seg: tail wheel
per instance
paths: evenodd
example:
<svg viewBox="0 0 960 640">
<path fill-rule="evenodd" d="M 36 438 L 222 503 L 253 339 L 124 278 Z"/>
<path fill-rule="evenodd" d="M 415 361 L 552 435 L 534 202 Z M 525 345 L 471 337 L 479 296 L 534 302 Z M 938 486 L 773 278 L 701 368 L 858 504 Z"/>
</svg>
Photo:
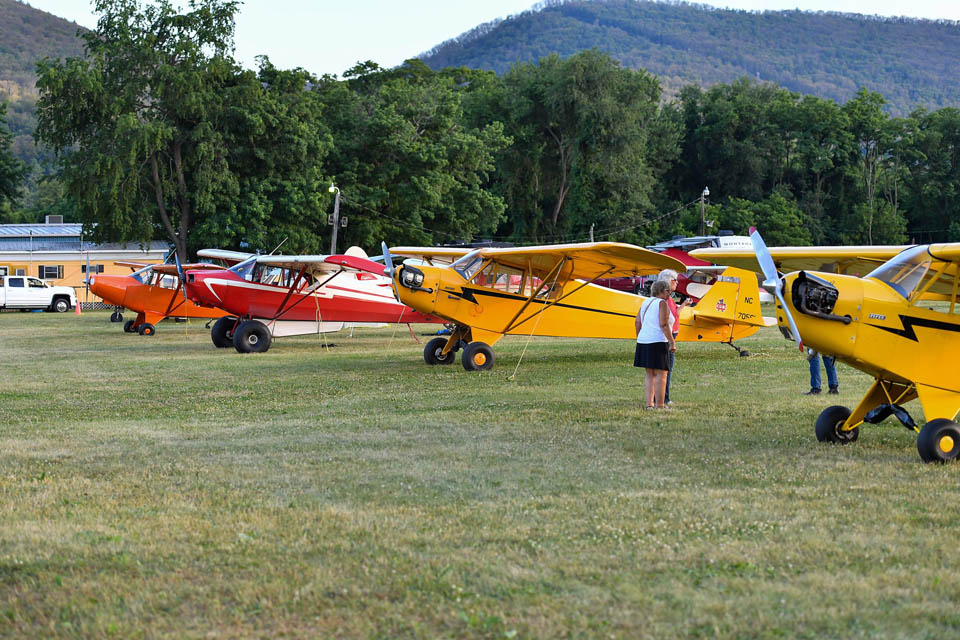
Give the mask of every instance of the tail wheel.
<svg viewBox="0 0 960 640">
<path fill-rule="evenodd" d="M 144 323 L 139 327 L 138 331 L 139 335 L 144 336 L 153 336 L 155 333 L 155 326 L 150 323 Z"/>
<path fill-rule="evenodd" d="M 856 441 L 859 435 L 859 427 L 846 431 L 840 429 L 852 412 L 848 408 L 841 406 L 832 406 L 823 410 L 816 422 L 815 428 L 817 440 L 823 442 L 846 444 Z"/>
<path fill-rule="evenodd" d="M 917 441 L 917 446 L 921 459 L 925 462 L 944 462 L 957 459 L 960 454 L 960 427 L 952 420 L 940 418 L 929 421 L 921 428 Z"/>
<path fill-rule="evenodd" d="M 461 359 L 462 364 L 465 370 L 470 371 L 478 371 L 489 370 L 493 367 L 495 360 L 492 348 L 484 342 L 471 342 L 464 347 Z"/>
<path fill-rule="evenodd" d="M 234 346 L 233 340 L 235 327 L 237 326 L 237 317 L 225 316 L 217 320 L 214 324 L 211 330 L 211 338 L 214 345 L 218 348 L 225 348 Z"/>
<path fill-rule="evenodd" d="M 438 337 L 430 340 L 426 345 L 424 351 L 424 359 L 427 365 L 443 365 L 452 364 L 455 359 L 455 350 L 451 349 L 446 355 L 442 355 L 442 351 L 448 341 L 447 338 Z"/>
<path fill-rule="evenodd" d="M 269 349 L 272 339 L 272 337 L 267 327 L 262 323 L 255 320 L 246 320 L 238 325 L 234 331 L 233 340 L 233 344 L 236 350 L 241 353 L 257 353 L 264 352 Z"/>
<path fill-rule="evenodd" d="M 134 328 L 135 320 L 128 320 L 123 327 L 124 332 L 133 333 L 137 332 L 137 328 Z"/>
</svg>

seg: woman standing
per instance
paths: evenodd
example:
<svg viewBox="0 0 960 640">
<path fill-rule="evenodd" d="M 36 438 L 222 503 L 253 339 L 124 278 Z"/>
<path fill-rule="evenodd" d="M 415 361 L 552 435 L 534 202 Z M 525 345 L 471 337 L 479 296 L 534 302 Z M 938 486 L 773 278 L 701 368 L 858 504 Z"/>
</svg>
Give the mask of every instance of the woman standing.
<svg viewBox="0 0 960 640">
<path fill-rule="evenodd" d="M 671 328 L 673 318 L 666 303 L 666 299 L 670 292 L 669 283 L 659 279 L 651 286 L 651 297 L 644 301 L 635 319 L 635 326 L 637 333 L 637 341 L 634 366 L 645 368 L 645 394 L 646 408 L 665 408 L 664 400 L 667 372 L 669 368 L 669 354 L 676 351 L 675 341 Z"/>
</svg>

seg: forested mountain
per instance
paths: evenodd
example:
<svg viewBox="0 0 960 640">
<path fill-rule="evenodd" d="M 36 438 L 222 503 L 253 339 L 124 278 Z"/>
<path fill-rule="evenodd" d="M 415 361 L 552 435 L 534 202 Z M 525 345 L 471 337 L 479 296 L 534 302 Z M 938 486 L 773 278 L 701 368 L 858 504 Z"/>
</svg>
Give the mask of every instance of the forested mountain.
<svg viewBox="0 0 960 640">
<path fill-rule="evenodd" d="M 932 109 L 960 104 L 960 76 L 954 72 L 960 57 L 960 23 L 803 11 L 753 12 L 712 8 L 704 5 L 640 0 L 548 0 L 521 14 L 503 20 L 484 24 L 419 56 L 433 69 L 461 66 L 505 72 L 517 61 L 534 62 L 554 52 L 564 57 L 595 47 L 630 68 L 644 68 L 659 77 L 668 97 L 689 83 L 704 86 L 732 82 L 744 76 L 774 83 L 790 90 L 843 102 L 853 97 L 861 86 L 884 95 L 893 115 L 905 115 L 920 105 Z"/>
<path fill-rule="evenodd" d="M 82 41 L 77 36 L 79 25 L 34 8 L 19 0 L 0 0 L 0 102 L 9 102 L 7 113 L 7 123 L 14 136 L 12 147 L 15 155 L 24 161 L 31 162 L 37 159 L 41 153 L 34 145 L 32 135 L 36 125 L 35 110 L 37 91 L 35 86 L 37 61 L 45 57 L 57 58 L 82 56 L 83 52 Z"/>
</svg>

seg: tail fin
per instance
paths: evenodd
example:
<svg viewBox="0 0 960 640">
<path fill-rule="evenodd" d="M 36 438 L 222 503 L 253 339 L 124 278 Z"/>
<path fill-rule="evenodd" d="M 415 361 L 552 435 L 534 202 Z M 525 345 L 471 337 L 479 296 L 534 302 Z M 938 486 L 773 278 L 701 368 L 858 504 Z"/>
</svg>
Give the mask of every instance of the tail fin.
<svg viewBox="0 0 960 640">
<path fill-rule="evenodd" d="M 776 323 L 775 319 L 762 317 L 757 276 L 754 272 L 728 266 L 718 278 L 717 281 L 697 304 L 693 312 L 696 317 L 715 319 L 719 321 L 756 326 L 771 326 Z"/>
</svg>

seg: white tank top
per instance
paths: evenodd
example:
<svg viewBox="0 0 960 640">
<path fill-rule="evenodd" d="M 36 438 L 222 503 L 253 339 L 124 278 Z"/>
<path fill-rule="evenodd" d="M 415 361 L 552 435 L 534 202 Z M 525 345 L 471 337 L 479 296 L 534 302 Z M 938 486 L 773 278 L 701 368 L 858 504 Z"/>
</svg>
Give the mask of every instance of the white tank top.
<svg viewBox="0 0 960 640">
<path fill-rule="evenodd" d="M 660 304 L 664 302 L 661 298 L 652 297 L 645 300 L 642 305 L 640 310 L 641 320 L 641 328 L 637 338 L 637 343 L 646 344 L 661 342 L 668 342 L 660 325 L 659 314 Z M 668 316 L 673 315 L 668 312 Z"/>
</svg>

